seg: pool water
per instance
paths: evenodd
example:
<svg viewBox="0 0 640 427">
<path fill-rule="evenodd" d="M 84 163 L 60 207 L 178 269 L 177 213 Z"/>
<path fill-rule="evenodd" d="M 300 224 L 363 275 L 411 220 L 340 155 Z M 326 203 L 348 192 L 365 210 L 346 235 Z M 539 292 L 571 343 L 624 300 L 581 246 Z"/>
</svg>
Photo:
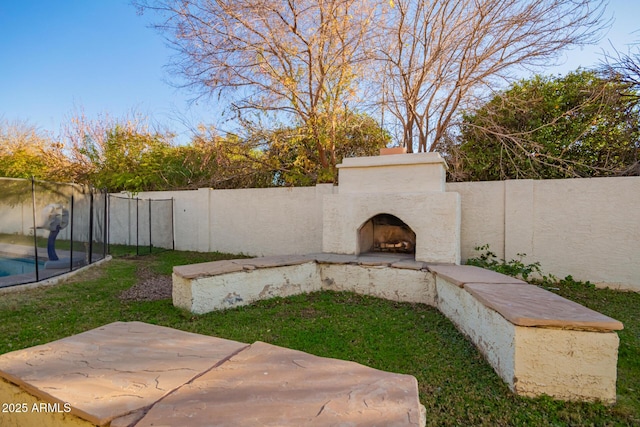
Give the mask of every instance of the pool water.
<svg viewBox="0 0 640 427">
<path fill-rule="evenodd" d="M 0 257 L 0 277 L 10 276 L 14 275 L 31 273 L 35 272 L 35 259 L 31 258 L 12 258 Z M 44 261 L 39 261 L 38 263 L 39 269 L 44 268 Z"/>
</svg>

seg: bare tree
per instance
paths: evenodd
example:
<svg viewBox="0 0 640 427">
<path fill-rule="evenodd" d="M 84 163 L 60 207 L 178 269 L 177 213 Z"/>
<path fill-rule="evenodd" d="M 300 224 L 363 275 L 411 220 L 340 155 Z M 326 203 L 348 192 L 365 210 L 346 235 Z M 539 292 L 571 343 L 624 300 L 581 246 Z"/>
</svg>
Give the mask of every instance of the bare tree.
<svg viewBox="0 0 640 427">
<path fill-rule="evenodd" d="M 179 54 L 174 64 L 176 70 L 191 85 L 206 93 L 230 98 L 237 111 L 250 110 L 289 116 L 286 120 L 305 124 L 313 131 L 323 168 L 335 165 L 335 145 L 333 139 L 338 120 L 355 96 L 358 80 L 364 77 L 360 67 L 365 61 L 365 40 L 368 26 L 372 21 L 376 6 L 374 1 L 360 0 L 143 0 L 137 3 L 144 10 L 153 10 L 162 14 L 166 20 L 157 26 L 167 37 Z"/>
<path fill-rule="evenodd" d="M 175 69 L 199 93 L 224 96 L 239 113 L 248 109 L 281 117 L 283 113 L 295 122 L 305 124 L 313 133 L 322 167 L 335 166 L 335 135 L 337 124 L 354 104 L 360 109 L 374 98 L 382 117 L 392 116 L 401 129 L 401 139 L 410 152 L 416 144 L 418 151 L 433 150 L 452 127 L 459 111 L 487 89 L 512 78 L 517 67 L 531 68 L 549 64 L 565 48 L 595 42 L 604 25 L 602 18 L 606 0 L 136 0 L 142 10 L 154 10 L 164 17 L 158 27 L 177 50 Z M 371 90 L 365 99 L 363 88 Z"/>
<path fill-rule="evenodd" d="M 382 107 L 391 113 L 402 127 L 403 143 L 411 153 L 416 142 L 419 151 L 436 150 L 450 128 L 458 112 L 497 80 L 510 80 L 515 67 L 537 67 L 552 62 L 563 48 L 596 42 L 601 29 L 607 24 L 602 22 L 605 0 L 399 0 L 390 2 L 390 7 L 381 17 L 381 31 L 377 39 L 377 56 L 383 82 Z"/>
<path fill-rule="evenodd" d="M 640 42 L 636 42 L 632 46 L 636 47 L 634 52 L 630 47 L 626 54 L 614 49 L 614 53 L 606 52 L 600 66 L 600 70 L 612 80 L 628 84 L 636 92 L 632 95 L 638 100 L 640 100 Z"/>
</svg>

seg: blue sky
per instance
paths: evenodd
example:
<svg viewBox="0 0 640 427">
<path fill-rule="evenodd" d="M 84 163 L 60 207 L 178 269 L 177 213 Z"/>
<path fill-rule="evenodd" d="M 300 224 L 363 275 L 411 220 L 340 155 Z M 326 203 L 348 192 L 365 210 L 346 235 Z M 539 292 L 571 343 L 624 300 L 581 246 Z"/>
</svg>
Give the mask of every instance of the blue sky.
<svg viewBox="0 0 640 427">
<path fill-rule="evenodd" d="M 195 104 L 189 102 L 195 96 L 183 89 L 177 89 L 167 82 L 176 82 L 165 67 L 173 53 L 159 34 L 148 26 L 153 17 L 150 13 L 140 16 L 127 0 L 0 0 L 0 119 L 26 121 L 54 135 L 59 134 L 61 124 L 81 110 L 91 119 L 106 113 L 113 117 L 122 117 L 132 111 L 149 116 L 154 123 L 179 133 L 181 141 L 188 141 L 189 127 L 200 123 L 224 125 L 214 104 L 201 101 Z M 564 73 L 582 66 L 588 67 L 598 63 L 602 49 L 611 50 L 610 41 L 619 51 L 626 51 L 628 44 L 640 39 L 640 34 L 631 34 L 640 28 L 640 1 L 610 0 L 607 16 L 613 15 L 615 21 L 599 46 L 576 49 L 565 54 L 564 65 L 542 71 L 546 74 Z"/>
<path fill-rule="evenodd" d="M 81 110 L 90 118 L 106 113 L 113 117 L 122 117 L 134 110 L 173 130 L 185 131 L 182 121 L 215 122 L 204 105 L 190 107 L 188 102 L 194 95 L 169 85 L 167 81 L 175 81 L 165 68 L 173 52 L 158 33 L 149 27 L 151 16 L 139 16 L 127 0 L 0 0 L 0 118 L 25 120 L 55 134 L 59 133 L 60 124 Z"/>
</svg>

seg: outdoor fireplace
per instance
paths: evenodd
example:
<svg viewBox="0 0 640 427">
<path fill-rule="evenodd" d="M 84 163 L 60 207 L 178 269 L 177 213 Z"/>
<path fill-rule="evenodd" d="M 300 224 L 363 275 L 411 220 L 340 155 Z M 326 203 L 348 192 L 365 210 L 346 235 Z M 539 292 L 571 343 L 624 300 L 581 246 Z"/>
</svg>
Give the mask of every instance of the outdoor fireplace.
<svg viewBox="0 0 640 427">
<path fill-rule="evenodd" d="M 359 252 L 385 252 L 415 254 L 416 235 L 411 228 L 396 216 L 388 214 L 379 214 L 366 221 L 358 231 L 359 243 Z"/>
<path fill-rule="evenodd" d="M 339 166 L 339 184 L 337 193 L 324 195 L 323 204 L 323 252 L 357 254 L 372 252 L 397 252 L 411 254 L 419 261 L 460 264 L 460 199 L 458 193 L 445 191 L 446 162 L 438 153 L 415 153 L 411 154 L 397 154 L 366 157 L 346 158 Z"/>
</svg>

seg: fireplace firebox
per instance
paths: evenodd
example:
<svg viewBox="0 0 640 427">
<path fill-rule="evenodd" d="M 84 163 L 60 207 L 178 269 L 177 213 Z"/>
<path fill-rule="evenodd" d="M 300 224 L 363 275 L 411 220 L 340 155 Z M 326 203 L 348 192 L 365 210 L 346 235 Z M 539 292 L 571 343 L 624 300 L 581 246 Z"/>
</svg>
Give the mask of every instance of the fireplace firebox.
<svg viewBox="0 0 640 427">
<path fill-rule="evenodd" d="M 385 252 L 415 254 L 416 235 L 409 226 L 396 216 L 388 214 L 378 214 L 364 223 L 358 232 L 359 238 L 359 252 Z"/>
</svg>

